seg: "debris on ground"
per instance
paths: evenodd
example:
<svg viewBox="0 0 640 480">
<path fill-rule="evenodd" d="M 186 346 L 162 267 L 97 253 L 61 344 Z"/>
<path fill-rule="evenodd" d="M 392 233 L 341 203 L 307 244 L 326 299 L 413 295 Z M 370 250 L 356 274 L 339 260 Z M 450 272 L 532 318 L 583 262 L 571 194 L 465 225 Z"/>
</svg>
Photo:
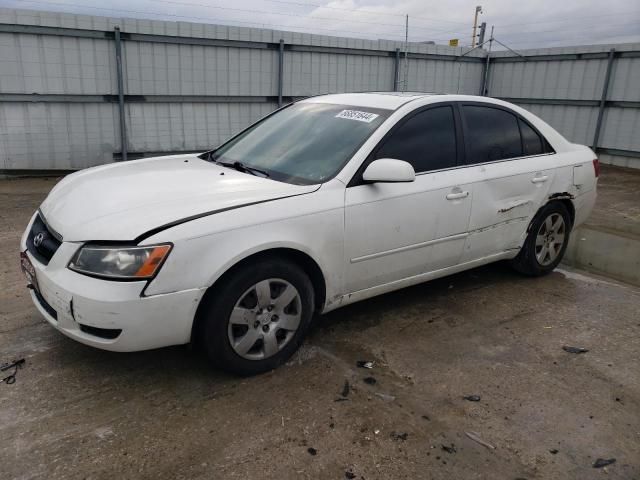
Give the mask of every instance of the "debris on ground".
<svg viewBox="0 0 640 480">
<path fill-rule="evenodd" d="M 0 365 L 0 372 L 5 372 L 13 368 L 13 372 L 4 378 L 0 379 L 0 383 L 11 384 L 15 383 L 16 379 L 16 376 L 18 369 L 22 368 L 26 362 L 24 358 L 11 362 Z"/>
<path fill-rule="evenodd" d="M 478 395 L 469 395 L 462 398 L 465 400 L 475 402 L 479 402 L 481 399 L 482 398 Z"/>
<path fill-rule="evenodd" d="M 341 392 L 341 396 L 344 398 L 348 397 L 348 396 L 350 392 L 350 385 L 348 381 L 349 380 L 345 380 L 342 391 Z"/>
<path fill-rule="evenodd" d="M 549 452 L 554 455 L 555 455 L 560 451 L 557 449 L 550 449 Z"/>
<path fill-rule="evenodd" d="M 441 449 L 446 452 L 450 454 L 453 454 L 457 452 L 457 449 L 456 449 L 454 444 L 452 443 L 451 442 L 450 446 L 445 445 L 441 445 Z"/>
<path fill-rule="evenodd" d="M 375 395 L 382 399 L 386 401 L 394 401 L 396 397 L 392 395 L 378 392 L 375 392 L 374 395 Z"/>
<path fill-rule="evenodd" d="M 317 453 L 318 453 L 316 449 L 312 447 L 309 447 L 307 450 L 308 453 L 313 456 L 317 455 Z"/>
<path fill-rule="evenodd" d="M 349 470 L 347 471 L 345 471 L 345 478 L 351 480 L 356 478 L 356 474 Z"/>
<path fill-rule="evenodd" d="M 396 441 L 406 441 L 408 438 L 408 433 L 405 432 L 401 433 L 397 432 L 393 431 L 395 432 L 391 432 L 391 438 Z"/>
<path fill-rule="evenodd" d="M 374 367 L 374 363 L 373 361 L 359 360 L 356 363 L 359 368 L 371 369 Z"/>
<path fill-rule="evenodd" d="M 365 377 L 363 380 L 366 384 L 373 385 L 377 383 L 377 380 L 373 377 Z"/>
<path fill-rule="evenodd" d="M 567 346 L 566 345 L 562 347 L 563 350 L 569 353 L 578 354 L 585 353 L 589 351 L 588 349 L 581 347 L 579 347 Z"/>
<path fill-rule="evenodd" d="M 427 415 L 422 415 L 421 418 L 425 420 L 429 421 L 431 420 L 429 416 Z"/>
<path fill-rule="evenodd" d="M 602 468 L 612 464 L 616 462 L 616 458 L 605 459 L 599 458 L 593 463 L 593 468 Z"/>
<path fill-rule="evenodd" d="M 478 433 L 474 432 L 465 432 L 465 435 L 472 440 L 489 449 L 494 450 L 496 447 L 489 443 L 481 439 Z"/>
</svg>

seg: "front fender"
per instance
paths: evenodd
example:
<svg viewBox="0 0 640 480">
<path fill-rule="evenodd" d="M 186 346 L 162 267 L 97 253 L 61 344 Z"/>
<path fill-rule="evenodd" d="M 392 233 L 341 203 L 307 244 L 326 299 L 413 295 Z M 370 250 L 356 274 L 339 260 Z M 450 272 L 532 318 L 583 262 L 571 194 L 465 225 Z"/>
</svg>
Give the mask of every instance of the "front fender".
<svg viewBox="0 0 640 480">
<path fill-rule="evenodd" d="M 146 295 L 154 295 L 195 288 L 207 289 L 228 270 L 242 260 L 257 253 L 276 248 L 293 249 L 307 255 L 316 262 L 323 274 L 326 285 L 326 298 L 331 299 L 342 292 L 344 267 L 344 219 L 343 194 L 326 194 L 322 198 L 305 196 L 264 205 L 258 210 L 241 209 L 235 212 L 228 212 L 185 224 L 148 239 L 144 242 L 170 241 L 174 243 L 174 247 L 158 275 L 147 288 Z M 267 220 L 248 226 L 233 227 L 232 222 L 241 223 L 243 217 L 258 216 Z M 282 218 L 282 212 L 290 212 L 286 218 L 273 219 L 279 211 Z M 218 227 L 216 233 L 200 233 L 213 230 L 213 223 Z M 221 231 L 220 224 L 227 224 L 227 229 Z M 318 205 L 323 205 L 323 209 L 318 212 Z M 291 215 L 292 210 L 296 212 L 296 216 Z M 181 240 L 175 237 L 187 237 Z"/>
</svg>

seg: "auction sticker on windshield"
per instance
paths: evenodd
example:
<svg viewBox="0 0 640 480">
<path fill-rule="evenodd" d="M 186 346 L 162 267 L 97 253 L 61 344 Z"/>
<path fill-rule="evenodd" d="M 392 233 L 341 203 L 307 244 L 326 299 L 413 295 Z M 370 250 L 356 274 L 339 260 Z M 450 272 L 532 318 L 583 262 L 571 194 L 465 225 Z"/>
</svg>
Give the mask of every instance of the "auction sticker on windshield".
<svg viewBox="0 0 640 480">
<path fill-rule="evenodd" d="M 354 120 L 369 123 L 376 119 L 380 115 L 376 114 L 367 112 L 352 110 L 343 110 L 335 116 L 338 118 L 342 118 Z"/>
</svg>

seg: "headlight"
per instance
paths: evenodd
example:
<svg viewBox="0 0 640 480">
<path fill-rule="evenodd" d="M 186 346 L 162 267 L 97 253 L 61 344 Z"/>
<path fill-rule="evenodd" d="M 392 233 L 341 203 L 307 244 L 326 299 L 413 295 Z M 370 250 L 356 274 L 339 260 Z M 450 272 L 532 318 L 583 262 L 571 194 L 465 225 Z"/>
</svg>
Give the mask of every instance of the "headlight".
<svg viewBox="0 0 640 480">
<path fill-rule="evenodd" d="M 150 246 L 111 246 L 87 244 L 79 249 L 70 262 L 68 268 L 77 272 L 117 280 L 141 280 L 153 277 L 163 263 L 171 249 L 171 245 L 167 244 Z"/>
</svg>

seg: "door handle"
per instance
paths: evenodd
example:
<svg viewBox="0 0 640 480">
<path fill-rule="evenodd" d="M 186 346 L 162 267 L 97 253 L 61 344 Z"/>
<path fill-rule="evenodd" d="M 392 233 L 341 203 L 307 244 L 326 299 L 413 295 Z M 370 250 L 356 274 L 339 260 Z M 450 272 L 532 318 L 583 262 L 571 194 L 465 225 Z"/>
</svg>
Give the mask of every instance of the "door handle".
<svg viewBox="0 0 640 480">
<path fill-rule="evenodd" d="M 449 200 L 454 200 L 468 197 L 470 192 L 466 191 L 455 191 L 457 192 L 450 193 L 446 195 L 446 199 Z"/>
<path fill-rule="evenodd" d="M 548 180 L 548 176 L 546 175 L 541 175 L 543 176 L 538 176 L 534 177 L 531 181 L 533 183 L 542 183 L 547 181 Z"/>
</svg>

